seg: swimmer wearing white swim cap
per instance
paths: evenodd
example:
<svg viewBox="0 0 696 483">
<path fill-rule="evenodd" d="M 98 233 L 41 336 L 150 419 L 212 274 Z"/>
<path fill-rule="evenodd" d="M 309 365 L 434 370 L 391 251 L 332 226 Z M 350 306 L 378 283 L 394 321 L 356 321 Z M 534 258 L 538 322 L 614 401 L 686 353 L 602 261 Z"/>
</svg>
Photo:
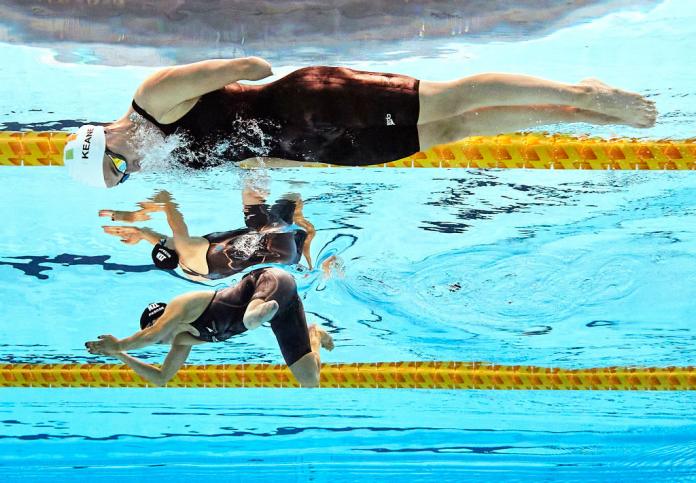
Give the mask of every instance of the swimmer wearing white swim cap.
<svg viewBox="0 0 696 483">
<path fill-rule="evenodd" d="M 400 74 L 361 71 L 342 67 L 315 66 L 298 69 L 277 80 L 261 84 L 246 84 L 239 81 L 258 81 L 273 74 L 269 63 L 257 56 L 237 59 L 218 59 L 165 68 L 150 75 L 136 90 L 130 107 L 122 118 L 103 127 L 82 126 L 66 149 L 66 164 L 75 178 L 93 186 L 112 187 L 124 182 L 128 175 L 140 169 L 141 158 L 148 153 L 138 152 L 132 141 L 140 129 L 159 130 L 164 136 L 179 135 L 186 142 L 173 153 L 173 157 L 189 168 L 201 168 L 242 161 L 261 161 L 268 166 L 291 166 L 298 163 L 316 162 L 351 166 L 379 164 L 397 160 L 434 146 L 476 135 L 491 135 L 562 123 L 620 124 L 644 128 L 654 125 L 657 113 L 654 102 L 639 94 L 620 90 L 594 79 L 568 84 L 519 74 L 487 73 L 441 82 L 426 81 Z"/>
<path fill-rule="evenodd" d="M 113 152 L 106 148 L 106 138 L 104 126 L 84 125 L 74 134 L 69 137 L 64 149 L 64 164 L 73 178 L 89 186 L 100 188 L 107 188 L 115 186 L 123 182 L 129 177 L 128 164 L 124 156 Z"/>
</svg>

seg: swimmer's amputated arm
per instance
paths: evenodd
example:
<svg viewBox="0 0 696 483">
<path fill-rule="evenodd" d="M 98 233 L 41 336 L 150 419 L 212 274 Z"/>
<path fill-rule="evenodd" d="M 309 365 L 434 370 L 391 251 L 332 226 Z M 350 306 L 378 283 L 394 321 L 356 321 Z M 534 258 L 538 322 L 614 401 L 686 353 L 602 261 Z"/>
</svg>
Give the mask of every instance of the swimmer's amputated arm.
<svg viewBox="0 0 696 483">
<path fill-rule="evenodd" d="M 149 76 L 139 87 L 134 96 L 136 101 L 156 118 L 166 113 L 179 104 L 224 87 L 229 84 L 244 80 L 255 81 L 272 75 L 271 65 L 266 61 L 258 57 L 248 57 L 236 59 L 215 59 L 162 69 Z"/>
</svg>

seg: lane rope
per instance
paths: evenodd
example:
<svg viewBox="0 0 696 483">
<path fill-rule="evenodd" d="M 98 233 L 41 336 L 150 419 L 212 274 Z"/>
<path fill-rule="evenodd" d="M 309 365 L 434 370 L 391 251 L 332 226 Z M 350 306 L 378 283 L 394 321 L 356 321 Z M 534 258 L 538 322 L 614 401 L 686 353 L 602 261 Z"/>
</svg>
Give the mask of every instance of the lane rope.
<svg viewBox="0 0 696 483">
<path fill-rule="evenodd" d="M 373 363 L 322 364 L 321 388 L 409 388 L 434 389 L 557 390 L 696 390 L 696 367 L 609 367 L 578 369 L 568 369 L 518 365 L 496 365 L 479 362 L 383 362 Z M 0 387 L 145 387 L 149 384 L 125 365 L 99 364 L 0 364 Z M 185 365 L 166 386 L 180 388 L 224 387 L 229 388 L 298 387 L 288 368 L 281 364 L 238 364 L 234 365 Z"/>
<path fill-rule="evenodd" d="M 470 137 L 454 143 L 438 146 L 397 161 L 369 166 L 379 168 L 461 168 L 482 169 L 497 168 L 619 170 L 696 170 L 696 139 L 650 141 L 631 139 L 580 138 L 562 135 L 524 134 L 507 135 Z M 0 132 L 0 166 L 63 166 L 63 149 L 69 132 L 8 132 Z M 302 167 L 324 168 L 337 166 L 319 163 L 305 163 Z"/>
</svg>

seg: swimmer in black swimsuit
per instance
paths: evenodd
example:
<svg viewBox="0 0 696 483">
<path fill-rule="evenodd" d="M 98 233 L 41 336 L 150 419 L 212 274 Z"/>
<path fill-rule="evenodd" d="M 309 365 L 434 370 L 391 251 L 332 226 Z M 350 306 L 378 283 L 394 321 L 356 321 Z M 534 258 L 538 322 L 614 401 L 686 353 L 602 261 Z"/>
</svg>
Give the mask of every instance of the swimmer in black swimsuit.
<svg viewBox="0 0 696 483">
<path fill-rule="evenodd" d="M 213 233 L 200 237 L 190 236 L 183 216 L 167 192 L 163 191 L 157 194 L 152 201 L 139 203 L 142 209 L 134 212 L 101 210 L 98 215 L 109 217 L 113 220 L 130 222 L 147 220 L 152 211 L 164 211 L 174 236 L 168 237 L 147 228 L 123 226 L 103 226 L 104 232 L 119 237 L 124 243 L 133 244 L 145 240 L 155 245 L 152 254 L 154 264 L 159 268 L 171 270 L 180 267 L 189 278 L 196 280 L 216 280 L 233 275 L 255 265 L 268 263 L 297 264 L 303 253 L 311 270 L 310 244 L 316 232 L 313 225 L 302 215 L 302 200 L 296 195 L 288 195 L 269 207 L 265 202 L 265 197 L 259 192 L 248 187 L 242 192 L 246 228 Z"/>
<path fill-rule="evenodd" d="M 141 317 L 141 330 L 129 337 L 120 340 L 111 335 L 99 335 L 99 340 L 86 342 L 85 346 L 90 353 L 113 356 L 125 363 L 141 376 L 155 385 L 164 385 L 174 376 L 187 359 L 193 345 L 209 342 L 220 342 L 269 322 L 278 342 L 283 358 L 300 385 L 307 387 L 319 386 L 320 364 L 320 347 L 331 351 L 334 346 L 332 337 L 317 325 L 307 326 L 303 304 L 298 296 L 294 279 L 288 273 L 276 268 L 262 268 L 245 275 L 239 283 L 234 286 L 213 292 L 192 292 L 177 297 L 167 304 L 157 303 L 148 305 Z M 171 348 L 161 367 L 150 365 L 130 356 L 126 352 L 158 343 L 171 343 Z"/>
<path fill-rule="evenodd" d="M 175 157 L 193 168 L 258 158 L 271 165 L 292 162 L 320 162 L 354 166 L 382 163 L 402 158 L 435 145 L 456 141 L 467 136 L 503 133 L 557 123 L 623 124 L 638 127 L 652 127 L 656 117 L 654 103 L 640 95 L 613 88 L 596 80 L 586 80 L 576 84 L 567 84 L 516 74 L 481 74 L 445 82 L 423 81 L 403 75 L 360 71 L 347 68 L 322 66 L 302 68 L 270 83 L 252 85 L 238 82 L 259 80 L 272 76 L 271 65 L 259 57 L 228 60 L 220 59 L 166 68 L 151 75 L 136 90 L 131 107 L 122 118 L 105 126 L 82 126 L 66 146 L 65 163 L 74 177 L 95 186 L 114 187 L 139 169 L 149 146 L 141 146 L 141 133 L 156 131 L 165 136 L 178 135 L 184 144 Z"/>
</svg>

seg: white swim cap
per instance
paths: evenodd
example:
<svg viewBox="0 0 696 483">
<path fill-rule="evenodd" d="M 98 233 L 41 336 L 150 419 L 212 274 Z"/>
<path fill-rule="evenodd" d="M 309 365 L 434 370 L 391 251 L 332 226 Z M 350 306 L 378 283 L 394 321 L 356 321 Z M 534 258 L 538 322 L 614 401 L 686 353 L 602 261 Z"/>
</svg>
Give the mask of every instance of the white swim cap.
<svg viewBox="0 0 696 483">
<path fill-rule="evenodd" d="M 81 182 L 90 186 L 104 188 L 108 187 L 104 178 L 103 162 L 106 146 L 104 126 L 84 125 L 78 129 L 77 133 L 70 135 L 64 149 L 64 164 L 68 169 L 71 177 Z"/>
</svg>

